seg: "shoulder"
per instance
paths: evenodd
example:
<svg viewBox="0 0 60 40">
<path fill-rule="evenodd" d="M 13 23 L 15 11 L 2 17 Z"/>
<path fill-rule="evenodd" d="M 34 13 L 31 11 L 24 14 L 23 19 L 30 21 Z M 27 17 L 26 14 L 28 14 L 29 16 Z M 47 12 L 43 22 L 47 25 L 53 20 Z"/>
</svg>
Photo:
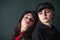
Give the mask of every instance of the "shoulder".
<svg viewBox="0 0 60 40">
<path fill-rule="evenodd" d="M 26 34 L 24 37 L 25 40 L 32 40 L 32 35 Z"/>
</svg>

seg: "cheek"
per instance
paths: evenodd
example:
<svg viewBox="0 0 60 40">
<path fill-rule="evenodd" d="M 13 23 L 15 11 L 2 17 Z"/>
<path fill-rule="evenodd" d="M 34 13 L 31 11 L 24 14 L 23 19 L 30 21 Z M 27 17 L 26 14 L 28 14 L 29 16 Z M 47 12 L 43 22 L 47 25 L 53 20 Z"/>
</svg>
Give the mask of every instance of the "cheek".
<svg viewBox="0 0 60 40">
<path fill-rule="evenodd" d="M 38 18 L 40 21 L 40 15 L 38 13 Z"/>
<path fill-rule="evenodd" d="M 23 20 L 22 18 L 21 25 L 23 25 L 25 21 L 24 18 Z"/>
<path fill-rule="evenodd" d="M 34 24 L 34 22 L 32 22 L 31 21 L 30 26 L 33 26 Z"/>
<path fill-rule="evenodd" d="M 48 18 L 51 19 L 53 18 L 53 15 L 49 14 L 51 15 L 48 15 Z"/>
<path fill-rule="evenodd" d="M 39 20 L 42 20 L 42 16 L 40 15 L 38 16 Z"/>
</svg>

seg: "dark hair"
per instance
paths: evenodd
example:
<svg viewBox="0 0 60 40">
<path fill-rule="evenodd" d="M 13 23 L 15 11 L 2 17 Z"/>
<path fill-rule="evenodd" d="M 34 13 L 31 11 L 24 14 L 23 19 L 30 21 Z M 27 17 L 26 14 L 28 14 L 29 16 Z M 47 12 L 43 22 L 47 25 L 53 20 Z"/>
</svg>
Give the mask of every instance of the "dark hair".
<svg viewBox="0 0 60 40">
<path fill-rule="evenodd" d="M 21 28 L 21 21 L 24 16 L 25 15 L 29 13 L 31 13 L 33 15 L 35 22 L 33 26 L 34 27 L 29 28 L 31 29 L 26 30 L 30 33 L 32 32 L 34 28 L 37 21 L 37 17 L 36 19 L 37 16 L 35 11 L 25 11 L 18 23 L 18 24 L 13 35 L 13 40 L 14 40 L 14 38 L 18 36 L 21 32 L 20 30 Z"/>
<path fill-rule="evenodd" d="M 39 12 L 46 8 L 51 9 L 55 11 L 55 9 L 53 5 L 52 4 L 48 2 L 43 2 L 45 3 L 39 3 L 36 8 L 36 12 Z"/>
</svg>

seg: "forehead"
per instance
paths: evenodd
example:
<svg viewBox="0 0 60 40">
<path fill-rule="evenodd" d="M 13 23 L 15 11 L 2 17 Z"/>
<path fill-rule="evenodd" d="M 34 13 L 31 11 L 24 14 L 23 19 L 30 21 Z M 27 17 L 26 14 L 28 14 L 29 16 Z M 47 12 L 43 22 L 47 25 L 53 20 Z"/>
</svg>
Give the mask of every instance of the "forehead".
<svg viewBox="0 0 60 40">
<path fill-rule="evenodd" d="M 28 13 L 23 16 L 29 16 L 33 17 L 33 14 L 32 13 Z"/>
<path fill-rule="evenodd" d="M 52 9 L 46 8 L 42 10 L 43 12 L 43 10 L 46 11 L 54 11 Z"/>
</svg>

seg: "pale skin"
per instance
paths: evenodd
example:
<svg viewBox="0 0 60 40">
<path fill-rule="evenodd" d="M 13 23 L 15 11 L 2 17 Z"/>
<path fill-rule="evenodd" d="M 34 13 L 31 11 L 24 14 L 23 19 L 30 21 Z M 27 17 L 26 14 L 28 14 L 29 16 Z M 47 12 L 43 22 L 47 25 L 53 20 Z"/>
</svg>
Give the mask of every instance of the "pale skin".
<svg viewBox="0 0 60 40">
<path fill-rule="evenodd" d="M 28 28 L 34 25 L 34 19 L 32 14 L 30 13 L 29 13 L 25 15 L 24 16 L 21 21 L 21 32 L 24 32 L 28 29 L 30 29 Z"/>
<path fill-rule="evenodd" d="M 51 25 L 52 23 L 52 21 L 54 17 L 54 11 L 51 9 L 46 8 L 44 9 L 40 12 L 38 12 L 39 21 L 42 21 L 40 22 L 48 26 L 49 27 L 53 26 Z"/>
</svg>

